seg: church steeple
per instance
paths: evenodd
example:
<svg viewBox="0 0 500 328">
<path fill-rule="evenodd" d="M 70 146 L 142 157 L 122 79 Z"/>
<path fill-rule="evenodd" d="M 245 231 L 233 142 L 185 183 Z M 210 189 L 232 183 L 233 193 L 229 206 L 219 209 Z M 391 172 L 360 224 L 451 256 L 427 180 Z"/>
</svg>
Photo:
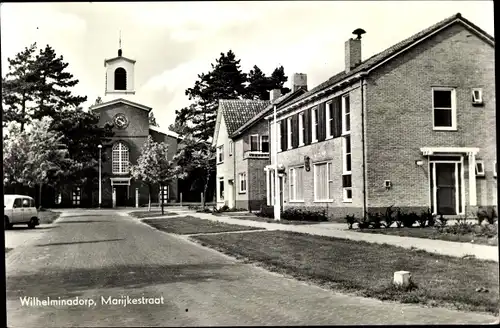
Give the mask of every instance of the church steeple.
<svg viewBox="0 0 500 328">
<path fill-rule="evenodd" d="M 122 97 L 126 95 L 135 95 L 134 82 L 134 76 L 135 60 L 130 59 L 123 56 L 122 53 L 121 30 L 119 33 L 119 44 L 118 55 L 117 57 L 105 60 L 106 75 L 105 90 L 105 95 L 114 95 L 118 97 Z"/>
</svg>

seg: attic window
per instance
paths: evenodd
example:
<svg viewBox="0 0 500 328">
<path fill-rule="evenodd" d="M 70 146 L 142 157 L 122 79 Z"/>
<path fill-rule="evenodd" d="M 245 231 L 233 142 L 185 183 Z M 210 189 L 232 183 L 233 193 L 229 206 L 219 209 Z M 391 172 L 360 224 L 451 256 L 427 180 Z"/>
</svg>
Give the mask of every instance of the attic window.
<svg viewBox="0 0 500 328">
<path fill-rule="evenodd" d="M 115 90 L 126 90 L 127 78 L 127 74 L 125 69 L 121 67 L 120 67 L 116 69 L 114 73 Z"/>
</svg>

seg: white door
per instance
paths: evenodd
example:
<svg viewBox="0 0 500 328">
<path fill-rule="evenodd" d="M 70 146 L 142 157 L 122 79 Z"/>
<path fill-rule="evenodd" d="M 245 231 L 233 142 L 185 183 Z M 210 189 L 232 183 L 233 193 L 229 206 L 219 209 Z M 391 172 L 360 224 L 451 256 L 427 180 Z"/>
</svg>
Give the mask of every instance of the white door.
<svg viewBox="0 0 500 328">
<path fill-rule="evenodd" d="M 11 223 L 16 223 L 23 222 L 23 214 L 24 210 L 23 207 L 22 198 L 17 198 L 14 200 L 12 214 Z"/>
</svg>

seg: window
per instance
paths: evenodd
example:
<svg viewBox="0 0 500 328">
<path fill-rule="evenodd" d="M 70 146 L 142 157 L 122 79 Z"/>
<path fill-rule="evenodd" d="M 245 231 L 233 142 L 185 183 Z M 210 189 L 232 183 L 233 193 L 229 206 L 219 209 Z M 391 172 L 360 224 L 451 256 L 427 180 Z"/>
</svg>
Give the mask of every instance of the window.
<svg viewBox="0 0 500 328">
<path fill-rule="evenodd" d="M 126 90 L 127 78 L 127 74 L 125 69 L 121 67 L 120 67 L 115 70 L 114 75 L 115 81 L 114 79 L 115 86 L 115 90 Z"/>
<path fill-rule="evenodd" d="M 346 173 L 351 173 L 351 135 L 347 135 L 343 137 L 343 158 L 344 156 L 343 163 L 343 172 Z"/>
<path fill-rule="evenodd" d="M 24 208 L 29 208 L 31 204 L 30 199 L 26 198 L 23 199 L 23 204 L 22 204 Z"/>
<path fill-rule="evenodd" d="M 113 174 L 125 174 L 129 173 L 129 168 L 130 164 L 129 159 L 129 148 L 123 142 L 118 142 L 113 145 L 112 150 L 112 168 Z"/>
<path fill-rule="evenodd" d="M 246 173 L 239 173 L 239 192 L 241 193 L 245 193 L 247 190 L 247 186 Z"/>
<path fill-rule="evenodd" d="M 328 139 L 333 137 L 334 125 L 334 111 L 333 113 L 334 108 L 332 104 L 332 102 L 330 102 L 326 104 L 326 139 Z"/>
<path fill-rule="evenodd" d="M 77 187 L 73 189 L 72 196 L 72 204 L 77 206 L 80 205 L 81 197 L 81 191 L 80 187 Z"/>
<path fill-rule="evenodd" d="M 455 89 L 449 88 L 433 88 L 433 125 L 435 130 L 456 130 L 456 96 Z"/>
<path fill-rule="evenodd" d="M 14 202 L 13 207 L 20 208 L 22 207 L 22 199 L 20 198 L 16 198 Z"/>
<path fill-rule="evenodd" d="M 342 179 L 343 197 L 343 201 L 346 202 L 352 202 L 352 175 L 350 174 L 344 174 L 343 176 L 342 174 Z"/>
<path fill-rule="evenodd" d="M 168 185 L 166 186 L 160 186 L 159 197 L 160 201 L 163 203 L 167 203 L 168 201 L 168 195 L 169 187 Z M 163 191 L 163 195 L 162 193 Z"/>
<path fill-rule="evenodd" d="M 225 178 L 221 177 L 219 179 L 219 200 L 222 201 L 224 200 L 224 179 Z"/>
<path fill-rule="evenodd" d="M 293 134 L 292 125 L 292 117 L 289 117 L 287 120 L 287 141 L 288 149 L 292 149 L 293 148 L 292 141 L 292 132 Z"/>
<path fill-rule="evenodd" d="M 265 153 L 269 153 L 269 136 L 261 136 L 261 151 Z"/>
<path fill-rule="evenodd" d="M 476 169 L 475 167 L 476 176 L 483 176 L 485 175 L 484 166 L 484 161 L 482 160 L 477 160 L 476 163 Z"/>
<path fill-rule="evenodd" d="M 61 205 L 62 199 L 62 194 L 59 192 L 57 192 L 55 196 L 55 204 L 59 205 L 60 203 Z"/>
<path fill-rule="evenodd" d="M 282 147 L 282 139 L 281 126 L 281 122 L 277 122 L 277 126 L 278 130 L 277 132 L 279 137 L 278 138 L 279 141 L 278 146 L 278 151 L 282 151 L 283 150 Z"/>
<path fill-rule="evenodd" d="M 250 136 L 250 151 L 259 151 L 259 135 L 255 134 Z"/>
<path fill-rule="evenodd" d="M 346 134 L 350 133 L 350 97 L 351 96 L 347 95 L 342 98 L 342 134 Z"/>
<path fill-rule="evenodd" d="M 232 156 L 233 154 L 233 142 L 231 139 L 229 142 L 229 156 Z"/>
<path fill-rule="evenodd" d="M 318 138 L 318 126 L 319 116 L 318 118 L 319 112 L 317 107 L 316 107 L 312 109 L 311 113 L 312 113 L 311 117 L 312 123 L 312 142 L 316 142 L 318 141 L 317 136 Z"/>
<path fill-rule="evenodd" d="M 300 167 L 291 168 L 290 170 L 289 183 L 290 187 L 289 190 L 289 197 L 290 201 L 304 201 L 303 198 L 303 178 L 304 166 L 300 166 Z"/>
<path fill-rule="evenodd" d="M 333 181 L 331 175 L 332 167 L 332 163 L 328 162 L 329 163 L 314 164 L 314 201 L 330 201 L 333 194 Z"/>
<path fill-rule="evenodd" d="M 298 117 L 299 117 L 299 146 L 300 146 L 304 145 L 305 141 L 305 132 L 304 117 L 304 113 L 300 113 Z"/>
<path fill-rule="evenodd" d="M 217 159 L 218 163 L 223 163 L 224 159 L 224 146 L 222 145 L 217 148 Z"/>
<path fill-rule="evenodd" d="M 472 103 L 475 104 L 481 104 L 483 103 L 482 94 L 482 89 L 480 88 L 476 88 L 472 90 Z"/>
</svg>

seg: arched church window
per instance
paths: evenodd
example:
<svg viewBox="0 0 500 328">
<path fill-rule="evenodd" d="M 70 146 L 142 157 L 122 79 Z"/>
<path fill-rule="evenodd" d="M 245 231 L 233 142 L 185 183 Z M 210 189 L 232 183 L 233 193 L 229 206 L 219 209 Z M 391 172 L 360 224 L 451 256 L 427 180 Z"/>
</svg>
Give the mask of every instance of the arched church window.
<svg viewBox="0 0 500 328">
<path fill-rule="evenodd" d="M 125 174 L 129 173 L 129 164 L 130 166 L 129 157 L 129 150 L 128 146 L 121 142 L 118 142 L 113 145 L 112 150 L 112 170 L 113 174 Z"/>
<path fill-rule="evenodd" d="M 127 82 L 127 74 L 125 69 L 121 67 L 120 67 L 116 69 L 114 73 L 115 77 L 115 90 L 126 90 Z"/>
</svg>

